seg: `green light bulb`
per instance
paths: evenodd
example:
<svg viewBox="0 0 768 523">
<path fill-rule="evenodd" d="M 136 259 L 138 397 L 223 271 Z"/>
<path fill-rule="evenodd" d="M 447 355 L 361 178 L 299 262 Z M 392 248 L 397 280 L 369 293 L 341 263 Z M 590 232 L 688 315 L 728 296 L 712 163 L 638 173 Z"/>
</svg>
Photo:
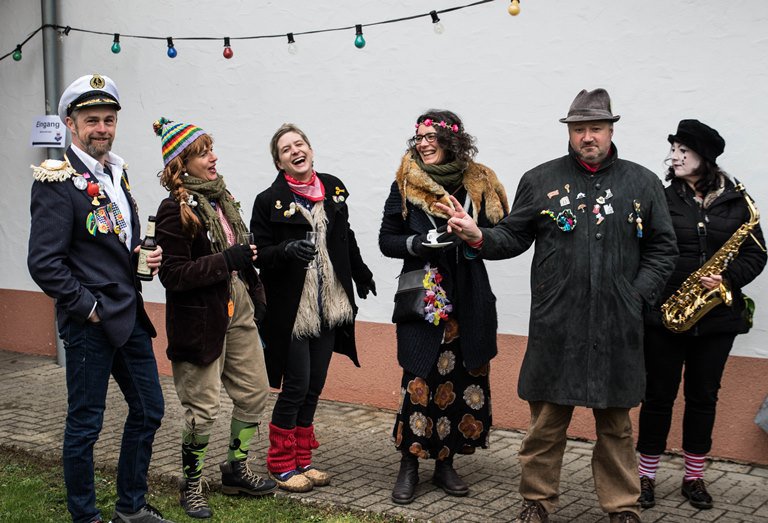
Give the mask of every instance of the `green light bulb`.
<svg viewBox="0 0 768 523">
<path fill-rule="evenodd" d="M 356 48 L 360 49 L 365 48 L 366 42 L 363 36 L 362 25 L 358 24 L 356 27 L 356 35 L 355 39 L 354 44 Z"/>
<path fill-rule="evenodd" d="M 111 49 L 112 53 L 116 54 L 120 53 L 121 49 L 120 43 L 118 42 L 114 42 L 111 47 Z"/>
<path fill-rule="evenodd" d="M 20 48 L 18 48 L 13 52 L 12 56 L 13 60 L 18 62 L 22 60 L 22 53 Z"/>
</svg>

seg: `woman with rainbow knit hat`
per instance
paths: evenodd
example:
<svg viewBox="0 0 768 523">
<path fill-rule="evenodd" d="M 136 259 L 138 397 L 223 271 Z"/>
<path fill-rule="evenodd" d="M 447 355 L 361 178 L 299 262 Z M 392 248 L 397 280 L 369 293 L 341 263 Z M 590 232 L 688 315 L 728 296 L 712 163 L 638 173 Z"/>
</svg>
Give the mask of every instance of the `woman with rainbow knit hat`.
<svg viewBox="0 0 768 523">
<path fill-rule="evenodd" d="M 198 127 L 161 118 L 152 127 L 162 139 L 163 169 L 160 182 L 171 194 L 161 202 L 157 213 L 156 236 L 166 255 L 158 276 L 166 289 L 167 356 L 171 360 L 175 387 L 184 411 L 184 426 L 182 434 L 182 461 L 184 478 L 181 484 L 180 504 L 191 518 L 209 518 L 213 514 L 207 502 L 202 473 L 211 430 L 219 410 L 221 384 L 234 403 L 227 460 L 221 464 L 222 493 L 260 496 L 275 492 L 276 483 L 254 473 L 246 460 L 251 438 L 257 430 L 269 389 L 258 325 L 266 310 L 263 287 L 253 264 L 256 257 L 256 248 L 240 215 L 239 204 L 227 189 L 223 178 L 217 171 L 212 137 Z"/>
</svg>

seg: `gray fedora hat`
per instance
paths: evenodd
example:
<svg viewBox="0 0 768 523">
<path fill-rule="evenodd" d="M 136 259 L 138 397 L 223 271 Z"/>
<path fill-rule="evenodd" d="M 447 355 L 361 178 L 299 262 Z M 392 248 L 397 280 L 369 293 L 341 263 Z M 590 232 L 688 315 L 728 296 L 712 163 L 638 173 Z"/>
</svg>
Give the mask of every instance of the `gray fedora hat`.
<svg viewBox="0 0 768 523">
<path fill-rule="evenodd" d="M 612 114 L 610 97 L 606 90 L 601 88 L 597 88 L 592 91 L 583 90 L 576 96 L 571 105 L 566 118 L 562 118 L 558 121 L 565 123 L 589 121 L 609 121 L 614 122 L 619 120 L 621 116 Z"/>
</svg>

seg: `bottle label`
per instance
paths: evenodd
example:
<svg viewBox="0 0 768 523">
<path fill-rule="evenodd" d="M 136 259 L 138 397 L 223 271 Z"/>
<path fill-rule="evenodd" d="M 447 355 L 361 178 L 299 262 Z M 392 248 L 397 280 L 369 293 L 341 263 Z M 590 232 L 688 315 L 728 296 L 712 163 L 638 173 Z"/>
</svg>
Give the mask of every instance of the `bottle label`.
<svg viewBox="0 0 768 523">
<path fill-rule="evenodd" d="M 145 276 L 151 276 L 152 271 L 148 265 L 147 261 L 147 257 L 154 249 L 147 249 L 141 248 L 139 252 L 137 270 L 137 274 Z"/>
<path fill-rule="evenodd" d="M 151 220 L 147 222 L 146 236 L 153 237 L 155 236 L 155 222 Z"/>
</svg>

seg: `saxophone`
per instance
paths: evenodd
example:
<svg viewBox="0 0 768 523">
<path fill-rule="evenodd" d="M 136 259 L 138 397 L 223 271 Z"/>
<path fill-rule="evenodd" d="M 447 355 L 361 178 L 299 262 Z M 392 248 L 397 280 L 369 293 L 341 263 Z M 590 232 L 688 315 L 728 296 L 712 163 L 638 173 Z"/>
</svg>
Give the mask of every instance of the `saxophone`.
<svg viewBox="0 0 768 523">
<path fill-rule="evenodd" d="M 761 249 L 766 250 L 755 237 L 752 232 L 759 222 L 759 212 L 750 196 L 746 192 L 743 184 L 739 183 L 734 189 L 742 193 L 750 213 L 750 219 L 741 225 L 737 230 L 705 264 L 688 276 L 684 283 L 661 305 L 662 317 L 665 327 L 674 332 L 678 333 L 687 331 L 712 309 L 721 303 L 731 307 L 733 299 L 732 293 L 723 280 L 717 288 L 710 290 L 704 287 L 699 280 L 703 276 L 720 274 L 727 269 L 728 265 L 737 255 L 740 247 L 745 240 L 751 236 Z"/>
</svg>

